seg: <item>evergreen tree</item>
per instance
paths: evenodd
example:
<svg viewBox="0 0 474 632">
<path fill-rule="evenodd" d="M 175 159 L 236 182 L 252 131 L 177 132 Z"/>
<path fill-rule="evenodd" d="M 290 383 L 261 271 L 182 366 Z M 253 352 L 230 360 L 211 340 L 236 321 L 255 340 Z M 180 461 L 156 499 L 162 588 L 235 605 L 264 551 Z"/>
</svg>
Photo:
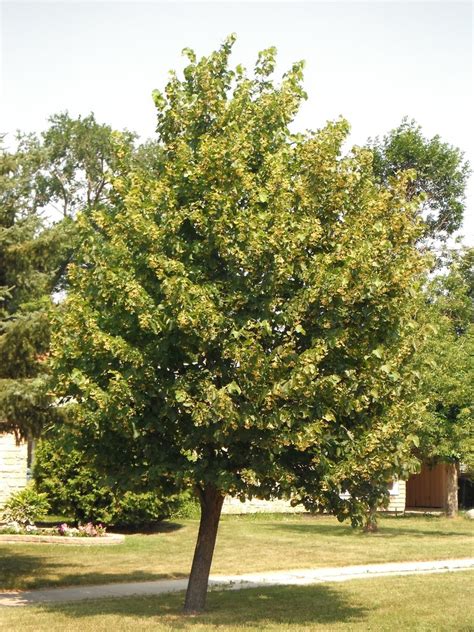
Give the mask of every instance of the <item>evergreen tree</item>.
<svg viewBox="0 0 474 632">
<path fill-rule="evenodd" d="M 38 211 L 38 206 L 33 184 L 34 176 L 40 165 L 40 153 L 19 151 L 14 154 L 2 150 L 0 157 L 0 389 L 0 415 L 1 431 L 12 430 L 23 436 L 31 432 L 36 434 L 49 415 L 49 400 L 45 387 L 45 360 L 49 347 L 49 312 L 52 308 L 51 295 L 52 270 L 56 256 L 51 240 L 53 231 L 45 231 L 43 221 Z"/>
<path fill-rule="evenodd" d="M 18 134 L 16 151 L 10 153 L 3 148 L 0 154 L 0 431 L 15 431 L 18 437 L 37 436 L 46 422 L 56 419 L 57 412 L 48 393 L 47 362 L 49 351 L 51 317 L 55 308 L 53 296 L 64 289 L 66 269 L 78 246 L 74 217 L 79 209 L 86 210 L 107 198 L 108 179 L 113 174 L 117 164 L 113 131 L 109 126 L 97 124 L 93 115 L 83 118 L 73 119 L 66 113 L 51 117 L 49 127 L 42 135 Z M 127 132 L 120 135 L 122 147 L 132 154 L 134 136 Z"/>
</svg>

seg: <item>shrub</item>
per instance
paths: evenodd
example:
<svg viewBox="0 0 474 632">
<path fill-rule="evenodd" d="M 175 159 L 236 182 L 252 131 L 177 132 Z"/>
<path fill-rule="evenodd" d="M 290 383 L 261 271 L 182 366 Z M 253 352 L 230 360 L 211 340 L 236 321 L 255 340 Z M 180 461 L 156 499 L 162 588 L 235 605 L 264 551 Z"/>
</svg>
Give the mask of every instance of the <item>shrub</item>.
<svg viewBox="0 0 474 632">
<path fill-rule="evenodd" d="M 50 507 L 48 500 L 47 494 L 38 492 L 33 484 L 30 484 L 23 489 L 12 494 L 5 504 L 2 513 L 2 518 L 7 522 L 15 522 L 24 527 L 28 525 L 33 525 L 35 520 L 40 520 L 45 517 Z"/>
<path fill-rule="evenodd" d="M 33 475 L 38 489 L 46 493 L 50 499 L 52 512 L 61 515 L 68 515 L 80 522 L 96 521 L 110 523 L 113 514 L 112 509 L 114 502 L 114 497 L 109 487 L 103 484 L 98 473 L 87 462 L 87 458 L 79 446 L 78 440 L 70 431 L 62 429 L 39 441 L 36 448 Z"/>
<path fill-rule="evenodd" d="M 109 525 L 124 527 L 143 527 L 166 518 L 179 509 L 183 501 L 188 503 L 188 495 L 167 493 L 160 489 L 154 490 L 147 489 L 145 481 L 142 489 L 126 490 L 116 484 L 110 485 L 105 482 L 100 473 L 88 459 L 87 454 L 81 443 L 81 438 L 67 425 L 51 432 L 38 443 L 35 454 L 34 476 L 38 489 L 47 494 L 50 500 L 52 512 L 61 515 L 67 515 L 82 523 L 99 522 Z"/>
<path fill-rule="evenodd" d="M 192 518 L 200 519 L 200 505 L 196 497 L 189 492 L 185 492 L 180 496 L 179 501 L 176 505 L 174 509 L 171 513 L 171 518 L 175 519 Z"/>
<path fill-rule="evenodd" d="M 136 493 L 132 492 L 126 492 L 118 499 L 114 508 L 114 516 L 113 521 L 116 526 L 145 526 L 153 522 L 159 521 L 169 516 L 171 510 L 170 503 L 170 499 L 162 499 L 157 493 L 153 492 Z"/>
</svg>

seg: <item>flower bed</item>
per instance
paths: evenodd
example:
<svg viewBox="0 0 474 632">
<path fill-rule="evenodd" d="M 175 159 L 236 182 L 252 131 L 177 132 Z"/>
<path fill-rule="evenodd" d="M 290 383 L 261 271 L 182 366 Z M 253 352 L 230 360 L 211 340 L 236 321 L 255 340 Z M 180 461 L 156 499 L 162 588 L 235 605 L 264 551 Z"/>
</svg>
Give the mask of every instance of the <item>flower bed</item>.
<svg viewBox="0 0 474 632">
<path fill-rule="evenodd" d="M 102 537 L 98 538 L 84 538 L 67 536 L 51 535 L 32 535 L 4 534 L 0 533 L 0 543 L 21 543 L 36 544 L 45 543 L 65 545 L 90 546 L 112 545 L 124 542 L 126 536 L 119 534 L 113 534 L 109 533 Z"/>
<path fill-rule="evenodd" d="M 124 541 L 124 536 L 119 534 L 107 534 L 106 529 L 103 525 L 90 523 L 76 527 L 70 527 L 65 523 L 52 528 L 39 528 L 33 525 L 22 526 L 15 522 L 10 522 L 0 528 L 0 542 L 57 543 L 81 545 L 100 544 L 116 544 Z"/>
</svg>

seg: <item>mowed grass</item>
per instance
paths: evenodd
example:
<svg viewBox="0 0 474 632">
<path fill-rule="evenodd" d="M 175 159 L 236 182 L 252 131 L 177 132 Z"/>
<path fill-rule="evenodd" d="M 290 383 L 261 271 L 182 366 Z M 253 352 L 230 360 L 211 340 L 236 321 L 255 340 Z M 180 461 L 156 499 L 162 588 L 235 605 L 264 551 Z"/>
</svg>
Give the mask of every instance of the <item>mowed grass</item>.
<svg viewBox="0 0 474 632">
<path fill-rule="evenodd" d="M 461 516 L 455 519 L 421 516 L 380 518 L 380 533 L 368 535 L 330 517 L 302 515 L 260 515 L 254 516 L 224 516 L 221 522 L 212 570 L 214 574 L 233 574 L 257 571 L 389 562 L 469 557 L 474 554 L 474 524 Z M 189 573 L 198 526 L 198 520 L 184 520 L 179 523 L 163 523 L 158 531 L 151 534 L 128 535 L 124 544 L 103 547 L 48 544 L 0 544 L 0 589 L 23 589 L 53 586 L 153 580 L 185 576 Z"/>
<path fill-rule="evenodd" d="M 473 588 L 474 572 L 458 572 L 432 575 L 367 579 L 310 586 L 288 587 L 211 592 L 208 597 L 207 611 L 199 616 L 185 617 L 180 613 L 184 594 L 166 595 L 158 597 L 137 597 L 15 608 L 3 608 L 0 614 L 0 630 L 29 632 L 99 632 L 140 630 L 205 632 L 216 630 L 231 632 L 243 632 L 254 630 L 273 632 L 308 632 L 349 630 L 354 631 L 446 631 L 467 632 L 473 630 Z"/>
</svg>

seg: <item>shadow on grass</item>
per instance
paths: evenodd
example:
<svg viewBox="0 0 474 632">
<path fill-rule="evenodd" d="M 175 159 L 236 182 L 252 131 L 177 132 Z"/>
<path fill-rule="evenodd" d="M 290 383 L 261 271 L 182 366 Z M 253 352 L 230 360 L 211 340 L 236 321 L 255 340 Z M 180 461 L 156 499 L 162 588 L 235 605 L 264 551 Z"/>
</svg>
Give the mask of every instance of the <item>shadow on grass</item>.
<svg viewBox="0 0 474 632">
<path fill-rule="evenodd" d="M 115 533 L 139 535 L 150 535 L 162 533 L 169 533 L 177 531 L 183 528 L 184 525 L 182 523 L 167 521 L 163 521 L 144 527 L 111 527 L 110 531 Z"/>
<path fill-rule="evenodd" d="M 316 522 L 312 524 L 282 523 L 280 522 L 275 524 L 269 523 L 261 523 L 260 528 L 267 530 L 284 531 L 308 535 L 316 535 L 330 536 L 341 538 L 350 537 L 371 538 L 375 537 L 380 539 L 400 536 L 423 537 L 429 536 L 438 537 L 455 537 L 472 536 L 472 530 L 464 529 L 457 531 L 447 531 L 431 529 L 423 529 L 422 525 L 416 526 L 412 528 L 403 528 L 403 526 L 388 526 L 383 523 L 379 525 L 379 531 L 374 534 L 367 534 L 358 528 L 354 529 L 348 525 L 329 525 Z"/>
<path fill-rule="evenodd" d="M 107 530 L 113 533 L 134 534 L 147 535 L 151 534 L 168 533 L 182 529 L 184 525 L 181 523 L 164 520 L 144 526 L 109 526 Z M 56 516 L 48 516 L 45 520 L 35 522 L 36 526 L 43 528 L 48 528 L 57 527 L 60 523 L 65 523 L 77 526 L 78 522 L 71 518 L 63 518 Z"/>
<path fill-rule="evenodd" d="M 112 615 L 119 616 L 124 625 L 129 616 L 136 626 L 138 618 L 156 618 L 156 624 L 166 624 L 166 629 L 188 630 L 197 625 L 226 629 L 231 626 L 249 626 L 257 630 L 267 623 L 287 625 L 322 625 L 336 622 L 347 623 L 359 621 L 367 617 L 368 610 L 343 596 L 342 591 L 323 585 L 314 586 L 282 587 L 225 591 L 211 591 L 208 596 L 206 612 L 198 616 L 184 617 L 181 613 L 184 597 L 183 593 L 153 597 L 135 597 L 63 604 L 46 604 L 41 609 L 52 614 L 60 614 L 75 620 L 97 616 Z"/>
<path fill-rule="evenodd" d="M 23 589 L 36 587 L 34 581 L 28 581 L 33 577 L 37 576 L 40 577 L 46 572 L 57 571 L 59 574 L 63 568 L 70 567 L 70 564 L 66 563 L 65 564 L 46 559 L 44 556 L 38 555 L 27 554 L 19 550 L 17 547 L 22 545 L 15 544 L 8 547 L 0 547 L 0 589 L 6 590 L 13 589 Z"/>
<path fill-rule="evenodd" d="M 163 579 L 175 579 L 188 576 L 184 573 L 155 573 L 144 571 L 123 571 L 107 573 L 98 571 L 90 572 L 84 572 L 84 563 L 80 562 L 75 565 L 69 558 L 63 563 L 40 555 L 26 554 L 15 548 L 8 548 L 0 547 L 0 590 L 9 590 L 13 589 L 28 590 L 39 588 L 46 588 L 113 583 L 152 581 Z M 46 578 L 45 575 L 52 575 L 51 579 Z M 102 554 L 98 548 L 97 555 Z M 68 572 L 64 572 L 65 568 Z"/>
</svg>

